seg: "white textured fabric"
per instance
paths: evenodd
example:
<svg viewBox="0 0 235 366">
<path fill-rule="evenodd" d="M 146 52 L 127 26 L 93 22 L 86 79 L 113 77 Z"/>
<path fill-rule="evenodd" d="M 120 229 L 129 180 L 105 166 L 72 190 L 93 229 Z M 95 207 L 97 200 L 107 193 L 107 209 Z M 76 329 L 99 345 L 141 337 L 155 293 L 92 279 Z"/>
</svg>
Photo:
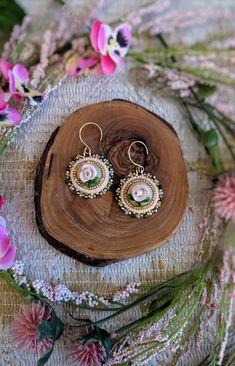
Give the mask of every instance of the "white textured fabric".
<svg viewBox="0 0 235 366">
<path fill-rule="evenodd" d="M 6 218 L 12 240 L 18 247 L 17 257 L 26 263 L 26 268 L 32 279 L 43 279 L 63 282 L 77 290 L 88 289 L 108 293 L 115 288 L 133 280 L 154 283 L 164 280 L 178 273 L 192 268 L 198 260 L 199 246 L 201 233 L 198 229 L 205 209 L 207 192 L 210 184 L 204 172 L 207 167 L 207 160 L 203 149 L 191 131 L 179 107 L 173 99 L 163 97 L 153 84 L 148 83 L 148 88 L 138 85 L 127 79 L 125 74 L 118 74 L 114 76 L 100 76 L 77 79 L 68 77 L 59 89 L 53 91 L 43 106 L 41 111 L 35 114 L 28 124 L 24 125 L 13 143 L 0 160 L 1 178 L 1 191 L 4 195 L 6 200 L 3 214 Z M 179 137 L 184 157 L 187 163 L 189 184 L 189 204 L 182 224 L 174 236 L 160 248 L 145 255 L 99 269 L 93 268 L 75 261 L 49 246 L 39 233 L 35 222 L 34 201 L 34 180 L 35 170 L 39 159 L 51 134 L 57 126 L 61 124 L 64 118 L 78 108 L 85 105 L 116 98 L 124 99 L 138 104 L 163 117 L 174 127 Z M 9 337 L 10 325 L 5 325 L 0 342 L 0 365 L 31 365 L 29 355 L 19 356 L 10 342 Z M 49 364 L 61 366 L 66 364 L 64 360 L 65 354 L 61 341 Z M 128 322 L 137 314 L 130 313 L 118 321 Z M 112 329 L 119 323 L 110 324 Z"/>
<path fill-rule="evenodd" d="M 198 228 L 204 213 L 208 189 L 211 183 L 207 177 L 208 161 L 203 149 L 188 126 L 180 108 L 173 99 L 163 96 L 154 84 L 146 83 L 144 78 L 135 74 L 127 81 L 125 73 L 110 77 L 93 77 L 78 79 L 67 78 L 61 87 L 52 93 L 39 112 L 35 114 L 28 124 L 22 127 L 14 142 L 0 159 L 0 192 L 5 195 L 6 203 L 2 214 L 6 217 L 12 240 L 18 247 L 18 258 L 26 262 L 26 268 L 32 279 L 50 279 L 64 283 L 78 291 L 86 289 L 94 290 L 107 295 L 116 288 L 134 280 L 151 283 L 157 283 L 191 268 L 197 263 L 200 250 L 200 232 Z M 57 126 L 61 124 L 64 118 L 81 106 L 115 98 L 126 99 L 142 106 L 158 114 L 172 124 L 179 136 L 184 157 L 187 163 L 190 194 L 188 208 L 181 226 L 173 237 L 160 248 L 145 255 L 99 269 L 89 267 L 73 260 L 52 248 L 40 235 L 35 222 L 34 201 L 34 180 L 37 163 L 51 134 Z M 21 300 L 15 301 L 12 291 L 6 288 L 1 294 L 0 307 L 6 311 L 2 316 L 4 320 L 0 326 L 0 366 L 28 366 L 35 365 L 35 359 L 26 353 L 19 355 L 10 339 L 10 322 L 13 318 L 12 303 L 17 311 Z M 152 2 L 148 0 L 96 0 L 66 0 L 66 9 L 72 13 L 75 21 L 77 16 L 91 14 L 94 3 L 98 8 L 98 14 L 92 14 L 106 21 L 111 21 L 118 18 L 125 19 L 125 15 L 137 7 Z M 216 330 L 212 319 L 205 329 L 205 337 L 197 348 L 193 342 L 181 363 L 184 366 L 196 366 L 209 351 Z M 195 9 L 221 6 L 234 8 L 234 0 L 214 0 L 209 3 L 204 0 L 173 0 L 171 9 Z M 204 39 L 207 34 L 215 30 L 216 24 L 209 23 L 202 27 L 173 33 L 170 38 L 174 40 L 183 39 L 188 43 Z M 17 0 L 31 13 L 37 17 L 44 14 L 48 17 L 48 4 L 56 5 L 54 0 L 42 0 L 38 2 L 26 0 Z M 59 340 L 48 366 L 61 366 L 68 365 L 64 344 L 64 340 Z M 110 324 L 111 329 L 130 321 L 137 316 L 137 309 Z M 151 365 L 171 366 L 169 352 L 152 361 Z M 233 22 L 225 25 L 234 31 Z"/>
</svg>

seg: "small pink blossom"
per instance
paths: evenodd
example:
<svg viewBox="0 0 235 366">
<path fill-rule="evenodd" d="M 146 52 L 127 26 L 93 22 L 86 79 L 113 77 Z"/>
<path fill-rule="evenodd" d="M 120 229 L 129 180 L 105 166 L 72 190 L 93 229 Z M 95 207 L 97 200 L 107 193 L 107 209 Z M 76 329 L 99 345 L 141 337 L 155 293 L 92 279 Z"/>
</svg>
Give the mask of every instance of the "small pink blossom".
<svg viewBox="0 0 235 366">
<path fill-rule="evenodd" d="M 51 315 L 51 310 L 43 304 L 39 303 L 33 303 L 29 306 L 23 306 L 21 311 L 15 317 L 12 328 L 12 340 L 16 343 L 18 350 L 26 350 L 31 352 L 38 356 L 39 356 L 46 352 L 52 345 L 52 341 L 50 337 L 46 337 L 44 340 L 39 340 L 38 335 L 38 326 L 40 321 L 42 320 L 46 321 L 50 319 Z"/>
<path fill-rule="evenodd" d="M 226 220 L 230 220 L 231 219 L 234 223 L 235 221 L 235 172 L 230 172 L 220 177 L 218 182 L 213 192 L 213 200 L 215 209 L 218 215 Z"/>
<path fill-rule="evenodd" d="M 3 91 L 0 88 L 0 127 L 11 127 L 20 123 L 21 117 L 20 113 L 14 108 L 9 107 L 7 102 L 5 100 Z"/>
<path fill-rule="evenodd" d="M 235 292 L 231 293 L 228 294 L 229 298 L 235 298 Z M 235 271 L 233 274 L 233 282 L 235 286 Z"/>
<path fill-rule="evenodd" d="M 6 228 L 6 223 L 5 219 L 1 216 L 0 217 L 0 270 L 6 270 L 13 266 L 16 252 L 16 247 L 11 245 L 9 236 L 8 232 Z M 0 208 L 2 207 L 3 203 L 3 198 L 4 197 L 0 196 Z"/>
<path fill-rule="evenodd" d="M 101 342 L 97 341 L 97 342 L 90 343 L 90 342 L 82 344 L 83 343 L 75 343 L 74 341 L 69 358 L 71 365 L 78 366 L 100 366 L 102 365 L 104 360 L 105 360 L 106 353 L 104 348 Z"/>
<path fill-rule="evenodd" d="M 131 43 L 132 38 L 131 33 L 131 29 L 129 25 L 125 24 L 119 26 L 112 30 L 110 26 L 101 22 L 98 20 L 93 23 L 90 36 L 92 46 L 97 53 L 101 55 L 101 67 L 102 73 L 107 74 L 111 74 L 115 71 L 117 66 L 124 67 L 124 63 L 123 59 L 127 53 Z"/>
</svg>

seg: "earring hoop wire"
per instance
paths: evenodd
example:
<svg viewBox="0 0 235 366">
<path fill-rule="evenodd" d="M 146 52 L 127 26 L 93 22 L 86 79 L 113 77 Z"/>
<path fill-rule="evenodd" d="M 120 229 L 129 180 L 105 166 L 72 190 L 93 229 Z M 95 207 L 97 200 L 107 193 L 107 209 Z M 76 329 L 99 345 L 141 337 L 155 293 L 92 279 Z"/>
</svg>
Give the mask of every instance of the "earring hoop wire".
<svg viewBox="0 0 235 366">
<path fill-rule="evenodd" d="M 134 144 L 138 143 L 142 144 L 145 148 L 147 155 L 149 154 L 148 147 L 147 148 L 146 144 L 139 140 L 132 142 L 129 147 L 128 150 L 128 156 L 130 161 L 137 167 L 136 171 L 138 172 L 136 173 L 141 173 L 141 175 L 144 171 L 144 166 L 141 165 L 133 161 L 133 159 L 131 157 L 131 149 Z"/>
<path fill-rule="evenodd" d="M 101 128 L 97 123 L 92 122 L 88 122 L 86 123 L 80 128 L 79 133 L 79 138 L 81 142 L 82 142 L 85 147 L 83 154 L 85 156 L 87 153 L 90 157 L 91 155 L 91 149 L 83 139 L 82 136 L 82 131 L 85 126 L 89 125 L 93 125 L 97 127 L 98 127 L 98 128 L 100 132 L 100 140 L 99 140 L 101 143 L 103 136 L 103 132 Z"/>
</svg>

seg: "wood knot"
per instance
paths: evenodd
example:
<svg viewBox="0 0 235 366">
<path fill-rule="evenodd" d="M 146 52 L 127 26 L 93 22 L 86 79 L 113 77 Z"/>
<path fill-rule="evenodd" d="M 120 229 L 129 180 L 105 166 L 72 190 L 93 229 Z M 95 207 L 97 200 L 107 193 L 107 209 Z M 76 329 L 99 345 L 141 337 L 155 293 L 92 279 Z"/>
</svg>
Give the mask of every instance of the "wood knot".
<svg viewBox="0 0 235 366">
<path fill-rule="evenodd" d="M 135 171 L 136 167 L 130 160 L 128 156 L 128 150 L 131 143 L 140 139 L 136 138 L 123 138 L 125 139 L 110 142 L 105 148 L 108 160 L 112 163 L 115 172 L 118 177 L 121 178 L 125 176 L 129 173 Z M 143 166 L 147 172 L 155 174 L 151 169 L 155 171 L 159 163 L 159 157 L 155 155 L 149 150 L 148 156 L 145 149 L 141 144 L 134 144 L 131 149 L 131 157 L 134 162 Z M 143 141 L 145 144 L 147 142 Z"/>
</svg>

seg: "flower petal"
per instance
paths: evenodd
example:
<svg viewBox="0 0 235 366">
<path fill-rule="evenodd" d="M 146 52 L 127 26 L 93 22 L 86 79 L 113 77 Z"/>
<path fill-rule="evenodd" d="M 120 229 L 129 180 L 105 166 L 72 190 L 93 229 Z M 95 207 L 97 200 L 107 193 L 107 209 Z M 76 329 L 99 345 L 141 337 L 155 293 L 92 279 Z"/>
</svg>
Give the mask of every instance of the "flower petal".
<svg viewBox="0 0 235 366">
<path fill-rule="evenodd" d="M 101 63 L 102 73 L 105 74 L 110 74 L 114 73 L 115 69 L 116 69 L 116 65 L 115 63 L 109 55 L 105 56 L 102 56 L 101 59 Z"/>
<path fill-rule="evenodd" d="M 8 71 L 9 83 L 9 89 L 11 94 L 17 93 L 16 92 L 16 85 L 14 76 L 11 70 Z"/>
<path fill-rule="evenodd" d="M 126 67 L 125 66 L 123 59 L 118 55 L 117 50 L 113 51 L 114 50 L 110 50 L 109 53 L 109 55 L 113 61 L 114 61 L 116 65 L 118 65 L 122 68 Z"/>
<path fill-rule="evenodd" d="M 4 200 L 2 195 L 0 195 L 0 209 L 1 209 L 4 203 Z"/>
<path fill-rule="evenodd" d="M 107 51 L 107 47 L 108 41 L 110 37 L 111 35 L 112 37 L 112 31 L 108 24 L 101 24 L 98 34 L 98 49 L 102 55 L 106 55 Z"/>
<path fill-rule="evenodd" d="M 127 24 L 122 24 L 116 28 L 114 32 L 116 36 L 116 39 L 120 46 L 121 47 L 129 47 L 132 41 L 131 27 Z"/>
<path fill-rule="evenodd" d="M 0 259 L 5 255 L 8 250 L 8 249 L 10 245 L 10 241 L 9 237 L 8 232 L 5 226 L 1 225 L 0 228 Z"/>
<path fill-rule="evenodd" d="M 2 269 L 6 270 L 10 268 L 13 264 L 15 259 L 16 251 L 16 247 L 11 245 L 10 245 L 7 252 L 6 253 L 3 258 L 0 258 L 0 269 Z"/>
<path fill-rule="evenodd" d="M 35 90 L 31 89 L 29 89 L 29 91 L 23 94 L 23 95 L 29 99 L 31 105 L 37 105 L 43 102 L 43 101 L 45 97 L 43 94 Z"/>
<path fill-rule="evenodd" d="M 117 55 L 122 58 L 125 57 L 130 46 L 131 42 L 131 29 L 128 24 L 123 24 L 116 28 L 114 32 L 115 42 L 115 46 L 114 50 Z"/>
<path fill-rule="evenodd" d="M 28 71 L 25 67 L 25 66 L 21 64 L 17 64 L 13 67 L 12 72 L 15 79 L 16 84 L 23 84 L 27 83 L 29 79 L 29 75 Z"/>
<path fill-rule="evenodd" d="M 0 112 L 0 127 L 11 127 L 15 125 L 19 125 L 19 124 L 21 120 L 21 116 L 19 112 L 15 109 L 10 107 L 8 107 L 3 110 L 3 111 Z"/>
<path fill-rule="evenodd" d="M 0 75 L 1 73 L 6 80 L 10 79 L 9 78 L 8 76 L 8 72 L 11 68 L 11 65 L 4 59 L 0 59 Z"/>
<path fill-rule="evenodd" d="M 4 93 L 0 88 L 0 111 L 1 111 L 6 108 L 7 104 L 7 102 L 6 102 L 4 97 Z"/>
<path fill-rule="evenodd" d="M 98 36 L 101 24 L 103 23 L 98 20 L 96 20 L 92 25 L 90 37 L 91 43 L 93 47 L 96 52 L 99 52 L 98 43 Z"/>
<path fill-rule="evenodd" d="M 66 64 L 66 66 L 65 68 L 67 73 L 74 76 L 79 76 L 83 74 L 85 72 L 87 72 L 99 63 L 100 59 L 96 56 L 91 56 L 85 55 L 82 57 L 77 57 L 77 55 L 73 55 L 75 56 L 70 57 Z"/>
</svg>

